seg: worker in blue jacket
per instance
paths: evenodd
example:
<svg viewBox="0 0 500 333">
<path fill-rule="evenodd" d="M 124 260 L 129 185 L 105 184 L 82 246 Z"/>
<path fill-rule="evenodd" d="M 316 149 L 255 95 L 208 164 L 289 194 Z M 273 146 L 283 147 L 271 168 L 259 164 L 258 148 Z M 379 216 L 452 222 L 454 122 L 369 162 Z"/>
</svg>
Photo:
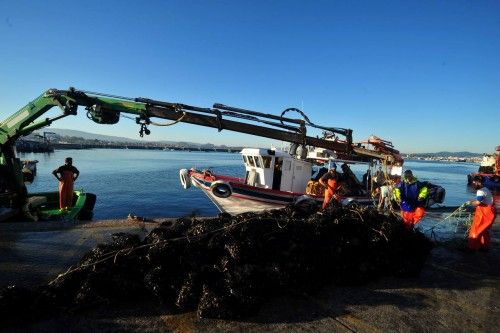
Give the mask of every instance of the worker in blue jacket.
<svg viewBox="0 0 500 333">
<path fill-rule="evenodd" d="M 401 208 L 401 216 L 406 227 L 411 228 L 417 224 L 422 219 L 425 214 L 425 201 L 428 195 L 428 189 L 424 183 L 417 181 L 416 177 L 414 177 L 411 170 L 406 170 L 404 173 L 404 180 L 398 184 L 394 190 L 394 198 Z"/>
</svg>

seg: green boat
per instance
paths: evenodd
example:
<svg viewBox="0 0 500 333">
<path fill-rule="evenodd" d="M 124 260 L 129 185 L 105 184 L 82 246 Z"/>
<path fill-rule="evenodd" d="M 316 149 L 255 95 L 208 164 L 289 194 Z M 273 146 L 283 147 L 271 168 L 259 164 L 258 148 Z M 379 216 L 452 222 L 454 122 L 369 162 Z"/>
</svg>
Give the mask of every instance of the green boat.
<svg viewBox="0 0 500 333">
<path fill-rule="evenodd" d="M 57 192 L 34 193 L 29 195 L 28 200 L 30 206 L 30 213 L 35 213 L 40 220 L 91 220 L 93 216 L 93 210 L 96 199 L 96 195 L 91 193 L 86 193 L 82 191 L 74 191 L 73 198 L 73 205 L 71 208 L 63 210 L 59 208 L 59 193 Z"/>
<path fill-rule="evenodd" d="M 37 220 L 50 221 L 48 220 L 60 221 L 91 220 L 93 216 L 93 211 L 96 200 L 96 194 L 88 193 L 81 191 L 74 191 L 73 198 L 73 205 L 68 209 L 59 209 L 59 192 L 54 192 L 32 193 L 28 194 L 27 203 L 20 209 L 14 209 L 5 204 L 0 206 L 0 221 L 9 220 Z M 0 193 L 0 203 L 2 198 Z"/>
</svg>

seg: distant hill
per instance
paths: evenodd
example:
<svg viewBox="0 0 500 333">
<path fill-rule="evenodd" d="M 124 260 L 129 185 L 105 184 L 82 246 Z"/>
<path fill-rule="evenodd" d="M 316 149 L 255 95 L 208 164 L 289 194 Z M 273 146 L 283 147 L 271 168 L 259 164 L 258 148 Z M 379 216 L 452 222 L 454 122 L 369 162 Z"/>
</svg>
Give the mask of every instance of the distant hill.
<svg viewBox="0 0 500 333">
<path fill-rule="evenodd" d="M 61 138 L 68 137 L 76 138 L 80 138 L 86 140 L 96 140 L 108 142 L 121 143 L 144 143 L 144 140 L 133 139 L 124 137 L 104 135 L 98 134 L 75 130 L 54 128 L 49 128 L 46 130 L 37 134 L 42 136 L 43 132 L 49 133 L 53 133 Z M 164 144 L 181 146 L 200 147 L 215 147 L 215 145 L 208 143 L 203 144 L 183 141 L 174 141 L 163 140 L 159 141 L 155 141 L 155 142 Z M 225 147 L 223 144 L 216 147 Z"/>
<path fill-rule="evenodd" d="M 137 142 L 140 140 L 123 137 L 115 136 L 111 136 L 98 134 L 75 130 L 53 128 L 49 128 L 47 132 L 51 132 L 56 134 L 62 137 L 77 137 L 82 138 L 88 140 L 93 140 L 95 139 L 103 141 L 118 142 Z"/>
<path fill-rule="evenodd" d="M 96 140 L 119 143 L 134 143 L 145 142 L 141 140 L 128 138 L 124 137 L 104 135 L 98 134 L 75 130 L 54 128 L 46 128 L 48 129 L 37 133 L 40 135 L 44 132 L 54 133 L 61 138 L 66 137 L 81 138 L 85 140 Z M 440 151 L 442 152 L 428 153 L 403 153 L 402 156 L 416 157 L 414 158 L 420 157 L 424 158 L 429 157 L 446 157 L 450 156 L 462 158 L 468 158 L 481 156 L 484 154 L 462 151 L 458 152 Z M 181 141 L 170 141 L 165 140 L 161 141 L 155 141 L 157 142 L 172 145 L 196 147 L 216 146 L 209 143 L 204 144 Z M 32 133 L 29 137 L 35 137 Z M 225 147 L 222 145 L 218 147 Z"/>
</svg>

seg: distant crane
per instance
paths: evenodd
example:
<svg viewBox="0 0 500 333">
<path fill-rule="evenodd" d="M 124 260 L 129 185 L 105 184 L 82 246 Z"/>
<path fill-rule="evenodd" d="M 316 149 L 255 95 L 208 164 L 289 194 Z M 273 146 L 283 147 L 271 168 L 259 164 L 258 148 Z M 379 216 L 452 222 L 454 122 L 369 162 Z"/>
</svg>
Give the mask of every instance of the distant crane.
<svg viewBox="0 0 500 333">
<path fill-rule="evenodd" d="M 55 135 L 53 136 L 57 135 L 56 133 L 52 132 L 43 132 L 43 136 L 44 142 L 49 143 L 50 143 L 50 135 Z"/>
</svg>

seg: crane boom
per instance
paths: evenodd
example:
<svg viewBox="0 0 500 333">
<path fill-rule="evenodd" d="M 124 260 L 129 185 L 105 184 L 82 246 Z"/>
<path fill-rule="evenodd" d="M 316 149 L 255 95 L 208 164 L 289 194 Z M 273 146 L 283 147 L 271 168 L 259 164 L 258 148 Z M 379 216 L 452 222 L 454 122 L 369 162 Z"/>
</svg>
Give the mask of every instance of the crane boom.
<svg viewBox="0 0 500 333">
<path fill-rule="evenodd" d="M 84 107 L 87 112 L 87 117 L 99 124 L 117 124 L 122 113 L 136 115 L 136 123 L 140 125 L 140 134 L 150 134 L 148 126 L 157 124 L 151 118 L 169 119 L 173 121 L 214 128 L 219 131 L 226 130 L 293 143 L 297 145 L 318 147 L 330 150 L 343 157 L 356 160 L 368 161 L 377 159 L 387 164 L 397 163 L 402 161 L 397 150 L 392 149 L 369 149 L 360 145 L 353 144 L 351 129 L 318 126 L 314 124 L 299 109 L 287 109 L 279 116 L 217 104 L 210 108 L 198 107 L 185 104 L 159 101 L 145 98 L 130 98 L 78 90 L 71 88 L 67 90 L 50 89 L 9 117 L 0 123 L 0 167 L 10 171 L 8 177 L 16 180 L 16 193 L 23 193 L 24 186 L 20 172 L 20 160 L 16 158 L 14 148 L 16 140 L 67 116 L 76 115 L 79 107 Z M 330 138 L 319 138 L 306 135 L 308 127 L 325 130 Z M 38 119 L 54 107 L 59 107 L 63 113 L 52 118 Z M 295 111 L 301 114 L 303 119 L 284 117 L 287 111 Z M 226 118 L 236 118 L 236 120 Z"/>
<path fill-rule="evenodd" d="M 399 159 L 397 151 L 391 153 L 368 149 L 352 144 L 352 130 L 348 129 L 318 126 L 310 123 L 308 119 L 299 119 L 283 117 L 228 106 L 221 104 L 215 104 L 213 108 L 205 108 L 176 103 L 158 101 L 144 98 L 131 98 L 81 91 L 71 88 L 67 90 L 50 89 L 36 99 L 8 118 L 0 124 L 0 146 L 11 143 L 21 136 L 26 135 L 37 129 L 50 125 L 54 121 L 69 115 L 75 115 L 79 106 L 84 107 L 93 121 L 103 124 L 113 124 L 119 121 L 120 113 L 132 114 L 137 116 L 137 123 L 146 126 L 151 124 L 151 118 L 167 119 L 202 126 L 248 134 L 292 143 L 329 149 L 338 153 L 348 155 L 355 155 L 359 158 L 367 157 L 390 161 L 395 161 Z M 321 138 L 307 136 L 307 127 L 315 127 L 345 136 L 343 140 L 328 140 Z M 62 109 L 62 115 L 51 119 L 47 118 L 37 122 L 34 122 L 55 105 Z M 242 121 L 228 120 L 229 117 L 260 123 L 268 126 L 258 125 Z"/>
</svg>

